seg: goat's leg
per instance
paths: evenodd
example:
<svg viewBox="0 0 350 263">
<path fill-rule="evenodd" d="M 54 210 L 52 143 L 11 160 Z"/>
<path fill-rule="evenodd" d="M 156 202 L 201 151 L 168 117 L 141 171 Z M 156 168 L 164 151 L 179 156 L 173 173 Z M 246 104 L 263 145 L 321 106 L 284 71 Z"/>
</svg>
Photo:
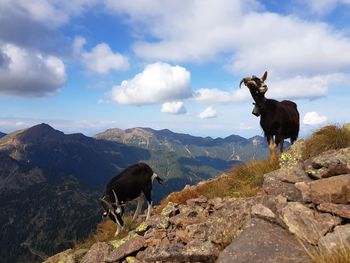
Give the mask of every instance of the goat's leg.
<svg viewBox="0 0 350 263">
<path fill-rule="evenodd" d="M 283 153 L 284 148 L 283 150 L 284 146 L 284 136 L 280 136 L 280 153 Z"/>
<path fill-rule="evenodd" d="M 269 139 L 269 148 L 271 156 L 272 159 L 276 160 L 277 158 L 277 154 L 276 149 L 277 147 L 275 142 L 273 138 L 273 137 L 272 135 Z"/>
<path fill-rule="evenodd" d="M 152 205 L 153 204 L 151 194 L 152 186 L 151 184 L 147 186 L 146 186 L 144 190 L 144 192 L 148 205 L 147 213 L 146 218 L 147 221 L 149 219 L 151 215 Z"/>
<path fill-rule="evenodd" d="M 141 211 L 144 200 L 142 194 L 142 192 L 136 200 L 137 200 L 137 207 L 133 216 L 132 221 L 133 223 L 136 218 L 137 218 Z"/>
<path fill-rule="evenodd" d="M 123 227 L 118 224 L 117 225 L 117 229 L 114 235 L 115 237 L 119 235 L 119 234 L 123 228 Z"/>
<path fill-rule="evenodd" d="M 152 206 L 153 202 L 151 201 L 152 202 L 148 202 L 148 206 L 146 220 L 148 220 L 151 214 Z"/>
</svg>

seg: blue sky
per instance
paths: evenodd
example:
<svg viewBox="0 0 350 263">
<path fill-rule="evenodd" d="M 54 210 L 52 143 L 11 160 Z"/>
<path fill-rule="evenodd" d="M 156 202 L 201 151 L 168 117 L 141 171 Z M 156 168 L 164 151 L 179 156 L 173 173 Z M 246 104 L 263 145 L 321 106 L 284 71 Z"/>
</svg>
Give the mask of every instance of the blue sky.
<svg viewBox="0 0 350 263">
<path fill-rule="evenodd" d="M 289 99 L 297 102 L 301 117 L 301 135 L 305 136 L 319 127 L 328 124 L 349 122 L 350 32 L 348 24 L 350 20 L 350 0 L 297 0 L 293 1 L 263 0 L 165 0 L 161 1 L 143 0 L 60 0 L 0 0 L 0 131 L 9 132 L 45 122 L 66 133 L 79 132 L 89 135 L 111 128 L 150 127 L 156 129 L 168 128 L 174 131 L 203 136 L 221 137 L 236 134 L 247 137 L 262 133 L 258 118 L 252 115 L 252 100 L 246 88 L 239 89 L 239 82 L 244 76 L 262 75 L 266 69 L 268 73 L 266 97 L 280 100 Z"/>
</svg>

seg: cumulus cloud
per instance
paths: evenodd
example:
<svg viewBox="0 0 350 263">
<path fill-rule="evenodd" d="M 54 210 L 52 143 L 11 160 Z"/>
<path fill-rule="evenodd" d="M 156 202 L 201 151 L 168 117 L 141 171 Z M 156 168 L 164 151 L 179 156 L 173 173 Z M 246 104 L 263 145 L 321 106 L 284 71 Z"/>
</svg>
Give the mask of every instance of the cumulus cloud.
<svg viewBox="0 0 350 263">
<path fill-rule="evenodd" d="M 10 59 L 6 53 L 4 53 L 1 49 L 0 52 L 0 69 L 3 68 L 7 67 L 10 61 Z"/>
<path fill-rule="evenodd" d="M 227 91 L 214 88 L 212 89 L 207 88 L 204 88 L 194 91 L 194 95 L 193 98 L 195 102 L 206 104 L 219 104 L 230 103 L 234 102 L 247 101 L 250 97 L 250 93 L 242 88 L 243 89 L 236 89 L 231 91 Z"/>
<path fill-rule="evenodd" d="M 265 82 L 268 86 L 267 96 L 279 99 L 304 99 L 308 98 L 310 99 L 314 99 L 322 97 L 327 96 L 328 92 L 328 87 L 332 85 L 336 85 L 347 81 L 347 77 L 343 74 L 326 74 L 324 75 L 317 75 L 309 77 L 301 76 L 297 76 L 289 78 L 282 79 L 272 79 L 270 84 L 268 80 Z"/>
<path fill-rule="evenodd" d="M 307 112 L 304 117 L 303 119 L 303 123 L 306 125 L 319 125 L 325 123 L 327 121 L 327 117 L 326 116 L 322 116 L 320 115 L 316 112 Z"/>
<path fill-rule="evenodd" d="M 60 88 L 62 87 L 66 80 L 66 75 L 64 63 L 58 58 L 54 56 L 46 56 L 37 52 L 30 52 L 17 46 L 8 44 L 4 46 L 0 47 L 1 53 L 5 54 L 8 59 L 7 66 L 0 68 L 0 94 L 7 95 L 27 97 L 40 97 L 49 95 L 56 92 Z"/>
<path fill-rule="evenodd" d="M 5 44 L 13 44 L 22 48 L 29 49 L 33 49 L 42 53 L 58 55 L 67 55 L 70 53 L 69 46 L 69 40 L 59 31 L 59 27 L 67 24 L 72 17 L 80 15 L 93 6 L 99 3 L 97 0 L 82 0 L 72 1 L 64 0 L 60 1 L 50 0 L 35 0 L 31 1 L 15 0 L 2 0 L 0 3 L 0 43 Z"/>
<path fill-rule="evenodd" d="M 312 13 L 319 15 L 325 15 L 333 11 L 337 6 L 338 5 L 349 5 L 350 1 L 348 0 L 300 0 L 296 2 L 301 6 L 305 7 L 306 6 L 308 10 Z"/>
<path fill-rule="evenodd" d="M 251 125 L 249 125 L 243 122 L 242 122 L 240 123 L 239 124 L 239 129 L 242 130 L 252 130 L 256 128 L 257 127 L 255 127 Z"/>
<path fill-rule="evenodd" d="M 314 99 L 327 96 L 329 86 L 347 83 L 348 79 L 344 74 L 337 73 L 339 74 L 330 74 L 310 76 L 311 77 L 296 75 L 298 76 L 287 78 L 273 78 L 265 82 L 268 86 L 268 91 L 265 97 L 277 99 Z M 219 104 L 241 102 L 251 100 L 251 96 L 247 88 L 243 84 L 240 89 L 237 82 L 237 88 L 229 91 L 214 88 L 212 89 L 206 88 L 195 90 L 193 98 L 197 103 L 210 104 Z"/>
<path fill-rule="evenodd" d="M 90 70 L 101 74 L 105 74 L 112 70 L 125 70 L 129 68 L 129 63 L 127 58 L 119 53 L 114 53 L 111 49 L 108 44 L 104 43 L 100 43 L 93 48 L 90 52 L 83 52 L 81 56 L 83 65 Z M 84 43 L 85 42 L 81 39 L 76 42 L 76 48 L 81 48 Z"/>
<path fill-rule="evenodd" d="M 237 39 L 238 45 L 231 64 L 226 67 L 234 72 L 263 72 L 266 68 L 280 75 L 304 75 L 323 74 L 331 72 L 339 72 L 350 68 L 350 54 L 345 52 L 350 48 L 350 39 L 346 37 L 345 32 L 337 31 L 331 27 L 323 23 L 317 22 L 308 22 L 289 16 L 285 16 L 269 13 L 253 13 L 245 17 L 240 28 L 240 35 L 241 39 Z M 257 45 L 255 39 L 266 39 Z M 269 28 L 274 28 L 273 33 Z"/>
<path fill-rule="evenodd" d="M 183 102 L 179 101 L 175 102 L 167 102 L 163 104 L 162 103 L 161 112 L 165 113 L 176 114 L 185 114 L 187 111 L 185 107 Z"/>
<path fill-rule="evenodd" d="M 207 107 L 205 110 L 200 113 L 199 113 L 198 117 L 202 119 L 215 118 L 219 115 L 218 114 L 217 112 L 214 108 L 210 107 Z"/>
<path fill-rule="evenodd" d="M 57 27 L 67 23 L 70 17 L 82 14 L 85 10 L 98 3 L 98 0 L 78 0 L 74 1 L 64 0 L 60 1 L 48 0 L 34 0 L 30 1 L 16 0 L 2 0 L 0 4 L 1 9 L 7 12 L 12 12 L 17 15 L 24 15 L 30 18 L 31 20 L 36 21 L 43 23 L 46 23 L 51 26 Z"/>
<path fill-rule="evenodd" d="M 129 80 L 124 80 L 119 86 L 114 86 L 110 94 L 112 100 L 120 104 L 129 104 L 138 105 L 162 103 L 190 97 L 192 95 L 191 84 L 190 86 L 191 80 L 190 73 L 185 68 L 178 66 L 174 66 L 164 63 L 157 62 L 157 63 L 147 65 L 143 72 L 139 73 L 133 78 Z"/>
<path fill-rule="evenodd" d="M 87 42 L 85 38 L 81 36 L 76 36 L 73 41 L 72 46 L 73 57 L 79 59 L 82 54 L 84 51 L 84 47 Z"/>
<path fill-rule="evenodd" d="M 177 1 L 140 1 L 145 3 L 140 5 L 138 0 L 122 1 L 121 2 L 107 1 L 108 8 L 118 14 L 126 14 L 132 27 L 136 30 L 141 27 L 146 36 L 151 36 L 152 42 L 149 38 L 140 39 L 134 46 L 135 53 L 142 58 L 183 62 L 206 61 L 215 59 L 219 56 L 231 57 L 231 62 L 227 63 L 226 68 L 236 74 L 257 74 L 267 69 L 276 73 L 275 75 L 291 77 L 298 75 L 304 75 L 308 76 L 346 71 L 350 69 L 350 39 L 346 32 L 318 21 L 303 20 L 292 15 L 288 16 L 264 11 L 258 1 L 233 0 L 220 0 L 216 1 L 204 0 L 190 0 L 185 3 Z"/>
</svg>

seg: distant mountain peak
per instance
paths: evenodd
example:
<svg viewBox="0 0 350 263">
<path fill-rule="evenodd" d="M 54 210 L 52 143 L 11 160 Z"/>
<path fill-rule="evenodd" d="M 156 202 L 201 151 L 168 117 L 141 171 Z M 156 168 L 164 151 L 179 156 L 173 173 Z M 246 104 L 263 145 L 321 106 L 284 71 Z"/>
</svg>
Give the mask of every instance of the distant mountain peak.
<svg viewBox="0 0 350 263">
<path fill-rule="evenodd" d="M 6 136 L 6 133 L 0 132 L 0 138 Z"/>
<path fill-rule="evenodd" d="M 59 138 L 60 137 L 64 136 L 64 133 L 51 127 L 51 126 L 45 123 L 41 123 L 41 124 L 36 125 L 24 130 L 21 132 L 16 134 L 15 137 L 21 141 L 24 142 L 34 142 L 41 141 L 43 142 L 49 140 L 55 140 Z"/>
</svg>

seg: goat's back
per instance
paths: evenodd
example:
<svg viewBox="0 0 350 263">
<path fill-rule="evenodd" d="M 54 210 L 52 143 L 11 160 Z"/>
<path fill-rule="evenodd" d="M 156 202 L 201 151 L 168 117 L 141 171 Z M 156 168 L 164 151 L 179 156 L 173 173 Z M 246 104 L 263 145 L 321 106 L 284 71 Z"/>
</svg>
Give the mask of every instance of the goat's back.
<svg viewBox="0 0 350 263">
<path fill-rule="evenodd" d="M 297 109 L 297 105 L 292 101 L 286 100 L 280 102 L 272 99 L 267 99 L 265 103 L 265 107 L 262 113 L 260 121 L 261 127 L 263 128 L 265 136 L 270 135 L 283 135 L 284 138 L 291 138 L 294 140 L 298 137 L 299 129 L 299 113 Z"/>
<path fill-rule="evenodd" d="M 147 164 L 143 163 L 138 163 L 128 167 L 119 174 L 111 179 L 106 188 L 106 194 L 112 196 L 112 189 L 114 189 L 117 194 L 119 201 L 129 201 L 134 199 L 139 196 L 145 187 L 152 187 L 152 179 L 153 171 Z"/>
<path fill-rule="evenodd" d="M 295 138 L 295 140 L 298 136 L 300 123 L 300 118 L 299 113 L 297 108 L 297 104 L 293 102 L 288 100 L 284 100 L 279 103 L 279 109 L 283 112 L 282 121 L 282 130 L 285 134 L 285 136 Z"/>
</svg>

